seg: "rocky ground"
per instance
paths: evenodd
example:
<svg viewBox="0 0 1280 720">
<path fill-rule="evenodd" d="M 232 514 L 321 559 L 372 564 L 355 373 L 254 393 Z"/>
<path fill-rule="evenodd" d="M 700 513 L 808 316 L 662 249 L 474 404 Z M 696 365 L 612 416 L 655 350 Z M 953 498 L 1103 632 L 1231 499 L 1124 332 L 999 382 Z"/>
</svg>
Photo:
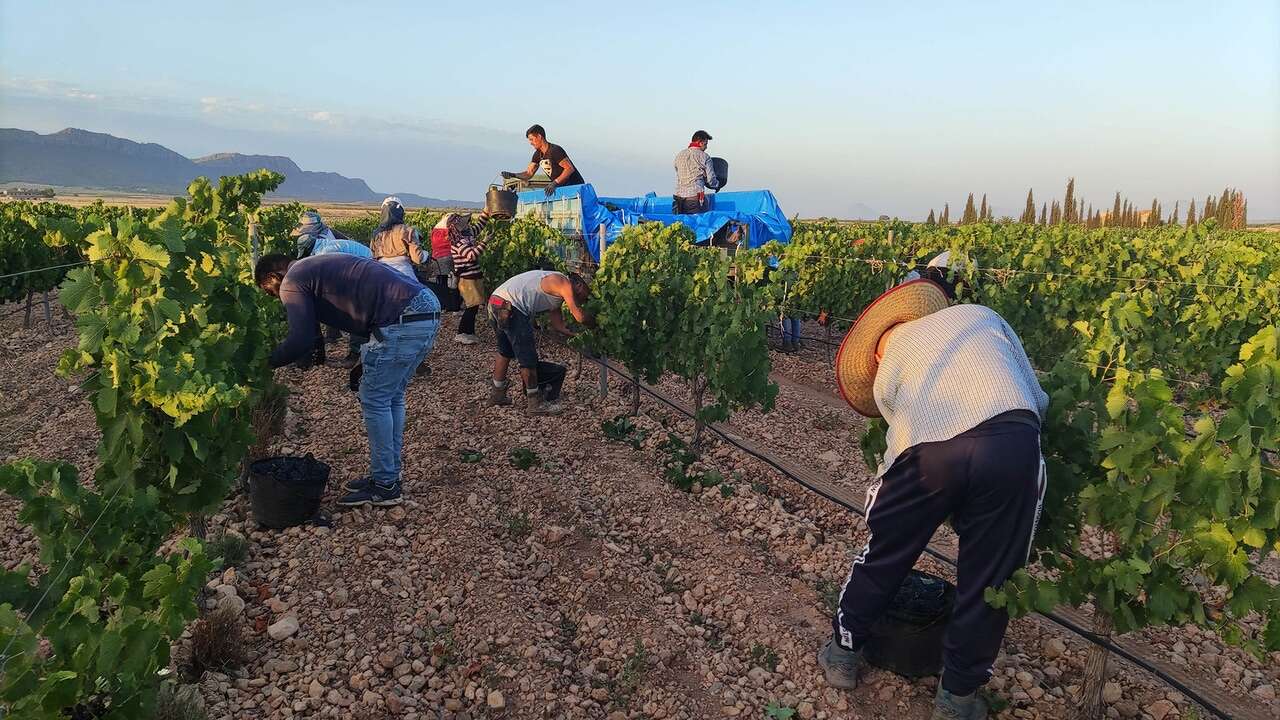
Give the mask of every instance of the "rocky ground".
<svg viewBox="0 0 1280 720">
<path fill-rule="evenodd" d="M 491 409 L 480 402 L 490 361 L 487 343 L 471 348 L 455 345 L 446 326 L 430 359 L 432 376 L 415 380 L 409 391 L 405 454 L 405 504 L 397 508 L 333 512 L 333 526 L 260 532 L 242 495 L 233 496 L 209 522 L 214 532 L 242 533 L 249 541 L 248 559 L 209 582 L 209 601 L 238 611 L 250 640 L 249 661 L 236 671 L 205 674 L 199 683 L 211 718 L 786 718 L 897 718 L 927 718 L 936 679 L 910 680 L 874 669 L 855 692 L 832 691 L 822 681 L 813 656 L 830 631 L 828 607 L 866 533 L 861 521 L 728 446 L 713 442 L 686 474 L 724 479 L 717 485 L 685 493 L 663 480 L 667 432 L 688 439 L 692 425 L 646 398 L 629 443 L 607 439 L 601 424 L 629 408 L 629 395 L 620 381 L 601 400 L 592 364 L 566 384 L 565 415 L 528 419 L 518 406 Z M 52 375 L 58 354 L 75 340 L 66 320 L 22 330 L 20 316 L 0 320 L 0 457 L 64 458 L 91 472 L 98 432 L 74 381 Z M 1033 617 L 1013 622 L 989 689 L 1006 705 L 1002 717 L 1065 718 L 1075 703 L 1087 645 Z M 278 379 L 293 388 L 285 433 L 270 445 L 272 454 L 313 453 L 333 467 L 328 508 L 344 483 L 366 471 L 367 447 L 354 395 L 346 390 L 344 370 L 279 371 Z M 737 414 L 731 423 L 773 451 L 826 472 L 854 492 L 869 482 L 856 442 L 860 426 L 854 414 L 785 388 L 773 414 Z M 1163 628 L 1139 639 L 1279 718 L 1280 654 L 1260 661 L 1195 628 Z M 1108 717 L 1158 719 L 1202 716 L 1185 698 L 1134 668 L 1115 661 L 1105 694 Z M 775 370 L 807 384 L 829 387 L 830 367 L 822 349 L 775 357 Z M 14 503 L 0 498 L 5 568 L 37 556 L 31 536 L 16 523 Z M 523 447 L 538 457 L 528 470 L 514 468 L 510 453 Z M 925 557 L 918 567 L 945 576 L 948 569 Z M 560 347 L 550 350 L 572 368 L 576 360 Z"/>
</svg>

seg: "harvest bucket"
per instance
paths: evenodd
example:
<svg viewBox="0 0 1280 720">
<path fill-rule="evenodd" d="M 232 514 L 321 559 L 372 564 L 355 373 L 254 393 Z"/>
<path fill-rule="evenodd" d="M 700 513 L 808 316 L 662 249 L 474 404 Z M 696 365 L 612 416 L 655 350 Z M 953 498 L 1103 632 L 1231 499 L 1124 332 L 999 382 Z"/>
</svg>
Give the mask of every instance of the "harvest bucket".
<svg viewBox="0 0 1280 720">
<path fill-rule="evenodd" d="M 304 457 L 272 457 L 253 462 L 250 467 L 249 480 L 251 505 L 254 518 L 262 526 L 275 529 L 282 529 L 311 521 L 317 517 L 330 473 L 330 467 L 308 455 Z"/>
<path fill-rule="evenodd" d="M 940 674 L 942 667 L 943 640 L 955 601 L 955 588 L 950 582 L 932 575 L 912 570 L 902 583 L 890 607 L 880 621 L 873 627 L 864 648 L 864 656 L 870 664 L 911 678 Z"/>
<path fill-rule="evenodd" d="M 517 204 L 517 193 L 511 190 L 507 190 L 492 184 L 486 194 L 485 203 L 486 213 L 492 217 L 511 218 L 515 216 Z"/>
</svg>

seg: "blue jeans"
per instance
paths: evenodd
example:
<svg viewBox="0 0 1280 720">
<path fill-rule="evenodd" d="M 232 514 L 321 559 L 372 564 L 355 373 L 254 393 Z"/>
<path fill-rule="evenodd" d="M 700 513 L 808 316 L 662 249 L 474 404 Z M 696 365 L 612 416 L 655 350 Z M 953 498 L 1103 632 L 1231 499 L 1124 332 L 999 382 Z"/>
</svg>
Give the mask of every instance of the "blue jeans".
<svg viewBox="0 0 1280 720">
<path fill-rule="evenodd" d="M 801 331 L 801 321 L 797 318 L 783 318 L 781 322 L 781 328 L 783 341 L 797 343 L 800 341 Z"/>
<path fill-rule="evenodd" d="M 383 338 L 373 337 L 360 348 L 364 370 L 359 389 L 359 397 L 370 448 L 370 475 L 373 481 L 383 486 L 395 485 L 400 482 L 405 410 L 405 391 L 416 370 L 431 350 L 440 324 L 437 320 L 388 325 L 378 329 Z M 429 290 L 425 289 L 404 308 L 404 313 L 436 312 L 440 310 L 439 302 Z"/>
</svg>

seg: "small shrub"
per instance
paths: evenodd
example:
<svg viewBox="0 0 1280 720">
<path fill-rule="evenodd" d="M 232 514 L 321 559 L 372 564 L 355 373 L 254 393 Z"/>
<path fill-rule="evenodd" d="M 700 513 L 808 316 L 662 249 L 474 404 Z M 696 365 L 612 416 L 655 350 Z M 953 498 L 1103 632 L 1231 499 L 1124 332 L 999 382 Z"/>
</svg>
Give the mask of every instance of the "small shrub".
<svg viewBox="0 0 1280 720">
<path fill-rule="evenodd" d="M 646 649 L 638 638 L 634 643 L 632 652 L 627 656 L 617 677 L 611 684 L 610 691 L 610 700 L 616 705 L 623 707 L 627 706 L 631 697 L 639 687 L 647 670 L 649 658 Z"/>
<path fill-rule="evenodd" d="M 428 637 L 431 655 L 439 658 L 443 667 L 454 665 L 458 661 L 459 655 L 457 644 L 452 628 L 447 628 L 442 631 L 428 630 Z"/>
<path fill-rule="evenodd" d="M 539 459 L 536 453 L 530 449 L 522 447 L 511 450 L 509 454 L 509 458 L 513 467 L 522 470 L 527 470 L 535 465 L 539 464 Z"/>
<path fill-rule="evenodd" d="M 755 492 L 766 497 L 771 497 L 770 493 L 770 489 L 768 485 L 760 481 L 756 481 L 751 484 L 751 489 Z"/>
<path fill-rule="evenodd" d="M 751 659 L 754 664 L 772 672 L 776 672 L 779 660 L 775 651 L 771 648 L 756 642 L 750 650 Z"/>
<path fill-rule="evenodd" d="M 728 498 L 733 496 L 735 492 L 734 486 L 727 484 L 722 484 L 720 487 L 720 492 L 723 498 Z"/>
<path fill-rule="evenodd" d="M 220 563 L 221 568 L 239 566 L 247 558 L 248 545 L 247 541 L 240 533 L 230 532 L 223 532 L 206 543 L 205 550 L 206 555 L 214 559 L 215 563 Z"/>
<path fill-rule="evenodd" d="M 624 414 L 620 414 L 609 420 L 602 421 L 602 427 L 605 437 L 611 440 L 628 443 L 635 449 L 639 449 L 642 445 L 645 433 L 637 428 L 632 420 Z"/>
<path fill-rule="evenodd" d="M 816 584 L 815 588 L 819 597 L 819 600 L 827 615 L 834 615 L 838 608 L 839 598 L 841 587 L 839 583 L 825 579 L 821 579 Z"/>
<path fill-rule="evenodd" d="M 191 629 L 190 675 L 197 679 L 207 671 L 222 671 L 238 667 L 246 661 L 248 655 L 243 636 L 240 616 L 229 609 L 223 608 L 214 611 L 194 623 Z"/>
<path fill-rule="evenodd" d="M 790 720 L 798 711 L 789 707 L 779 705 L 775 700 L 767 706 L 765 713 L 765 717 L 774 720 Z"/>
<path fill-rule="evenodd" d="M 484 453 L 480 450 L 462 449 L 460 452 L 460 458 L 462 463 L 478 463 L 482 461 L 484 457 Z"/>
<path fill-rule="evenodd" d="M 247 458 L 259 458 L 265 456 L 269 442 L 275 437 L 283 432 L 289 394 L 289 386 L 279 383 L 272 383 L 265 388 L 251 412 L 250 421 L 254 442 L 247 452 Z"/>
<path fill-rule="evenodd" d="M 503 518 L 506 533 L 509 538 L 515 541 L 522 541 L 529 536 L 532 531 L 532 522 L 527 512 L 522 510 L 518 513 L 508 515 Z"/>
<path fill-rule="evenodd" d="M 193 685 L 181 685 L 171 682 L 166 682 L 161 684 L 158 695 L 153 720 L 206 720 L 207 714 L 197 686 Z"/>
</svg>

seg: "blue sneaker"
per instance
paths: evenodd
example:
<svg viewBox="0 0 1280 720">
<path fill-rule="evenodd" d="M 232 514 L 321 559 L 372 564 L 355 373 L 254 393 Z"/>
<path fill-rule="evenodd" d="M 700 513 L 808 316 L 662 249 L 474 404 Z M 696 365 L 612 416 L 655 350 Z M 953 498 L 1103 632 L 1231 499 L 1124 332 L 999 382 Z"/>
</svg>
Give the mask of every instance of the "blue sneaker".
<svg viewBox="0 0 1280 720">
<path fill-rule="evenodd" d="M 367 505 L 380 506 L 393 506 L 402 503 L 401 485 L 397 483 L 391 486 L 384 486 L 375 482 L 371 482 L 361 489 L 352 491 L 338 500 L 336 504 L 346 507 L 355 507 Z"/>
<path fill-rule="evenodd" d="M 345 484 L 345 488 L 349 491 L 358 491 L 367 488 L 371 481 L 371 477 L 366 475 L 349 481 Z"/>
</svg>

